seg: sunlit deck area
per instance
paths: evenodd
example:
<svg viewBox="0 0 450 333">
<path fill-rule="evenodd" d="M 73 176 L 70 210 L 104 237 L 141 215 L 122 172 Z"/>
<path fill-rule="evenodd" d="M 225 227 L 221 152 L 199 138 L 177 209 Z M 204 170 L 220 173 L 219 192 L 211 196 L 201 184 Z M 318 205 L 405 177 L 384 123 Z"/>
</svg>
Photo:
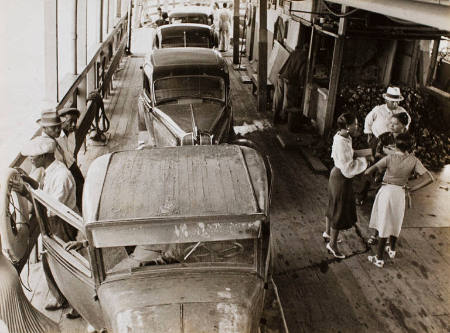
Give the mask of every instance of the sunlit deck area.
<svg viewBox="0 0 450 333">
<path fill-rule="evenodd" d="M 448 332 L 450 320 L 450 219 L 448 187 L 450 183 L 450 170 L 447 166 L 439 176 L 437 182 L 425 190 L 414 195 L 414 208 L 408 211 L 398 246 L 398 256 L 393 260 L 388 260 L 384 269 L 378 268 L 368 262 L 367 257 L 374 249 L 367 247 L 363 239 L 352 230 L 342 233 L 343 242 L 340 249 L 349 257 L 339 261 L 332 259 L 326 250 L 322 237 L 327 199 L 328 175 L 314 174 L 297 150 L 283 150 L 276 138 L 276 134 L 288 131 L 283 127 L 272 128 L 269 113 L 259 114 L 256 108 L 256 99 L 251 92 L 251 86 L 242 84 L 240 76 L 246 72 L 233 71 L 231 64 L 231 55 L 225 54 L 230 70 L 232 95 L 235 125 L 256 124 L 255 131 L 246 135 L 258 145 L 270 157 L 274 170 L 275 179 L 271 215 L 273 244 L 275 256 L 275 270 L 273 278 L 278 288 L 281 303 L 289 332 Z M 83 173 L 87 172 L 90 164 L 96 157 L 111 151 L 138 148 L 137 115 L 137 100 L 142 83 L 140 68 L 144 58 L 137 56 L 123 57 L 115 77 L 110 95 L 105 101 L 106 112 L 111 122 L 107 145 L 101 146 L 87 145 L 81 149 L 78 157 Z M 49 294 L 39 262 L 24 268 L 21 281 L 32 290 L 26 292 L 33 305 L 60 324 L 62 332 L 85 332 L 87 324 L 83 319 L 67 320 L 64 315 L 67 310 L 50 312 L 43 309 Z M 368 236 L 368 222 L 371 206 L 369 201 L 359 211 L 359 227 L 364 238 Z M 273 327 L 272 332 L 283 331 L 282 327 Z"/>
</svg>

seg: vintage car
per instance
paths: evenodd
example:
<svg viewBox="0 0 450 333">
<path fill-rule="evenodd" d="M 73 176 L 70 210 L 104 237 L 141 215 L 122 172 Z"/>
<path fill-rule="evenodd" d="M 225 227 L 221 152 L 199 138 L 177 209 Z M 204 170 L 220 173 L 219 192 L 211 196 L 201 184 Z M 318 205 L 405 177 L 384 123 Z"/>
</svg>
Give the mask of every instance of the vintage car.
<svg viewBox="0 0 450 333">
<path fill-rule="evenodd" d="M 195 23 L 209 25 L 213 25 L 213 14 L 211 8 L 206 6 L 186 6 L 184 7 L 176 8 L 169 12 L 168 17 L 170 23 Z"/>
<path fill-rule="evenodd" d="M 164 25 L 155 29 L 153 40 L 153 49 L 160 48 L 183 47 L 195 47 L 214 48 L 218 47 L 218 36 L 212 27 L 202 24 L 191 24 L 182 23 L 176 24 Z"/>
<path fill-rule="evenodd" d="M 72 306 L 98 331 L 119 332 L 173 332 L 187 333 L 210 332 L 257 332 L 263 307 L 265 285 L 270 277 L 270 224 L 269 211 L 272 177 L 268 160 L 248 146 L 224 144 L 223 145 L 154 148 L 110 153 L 99 157 L 93 161 L 87 174 L 83 196 L 83 216 L 79 215 L 41 190 L 30 190 L 41 231 L 45 256 L 56 284 Z M 50 231 L 48 220 L 48 210 L 61 217 L 67 223 L 78 229 L 78 238 L 87 239 L 89 246 L 79 251 L 64 249 L 65 243 Z"/>
<path fill-rule="evenodd" d="M 227 65 L 220 53 L 211 49 L 210 48 L 172 48 L 152 50 L 147 57 L 143 66 L 143 89 L 138 101 L 138 123 L 139 131 L 146 131 L 148 135 L 148 146 L 166 146 L 211 144 L 228 142 L 234 137 L 233 120 L 230 93 L 230 83 Z"/>
</svg>

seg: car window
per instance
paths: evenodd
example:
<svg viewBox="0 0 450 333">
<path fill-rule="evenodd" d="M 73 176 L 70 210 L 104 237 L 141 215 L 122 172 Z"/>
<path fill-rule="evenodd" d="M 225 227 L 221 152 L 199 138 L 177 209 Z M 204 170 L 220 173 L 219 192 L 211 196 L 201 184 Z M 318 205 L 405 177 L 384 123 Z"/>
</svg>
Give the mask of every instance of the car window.
<svg viewBox="0 0 450 333">
<path fill-rule="evenodd" d="M 207 25 L 208 23 L 208 19 L 207 15 L 197 14 L 199 15 L 195 15 L 179 16 L 170 18 L 170 23 L 192 23 L 203 24 Z"/>
<path fill-rule="evenodd" d="M 165 35 L 162 40 L 161 44 L 162 48 L 175 47 L 203 47 L 207 48 L 211 47 L 210 44 L 210 40 L 209 31 L 204 30 L 202 31 L 178 31 L 176 35 L 175 33 Z"/>
<path fill-rule="evenodd" d="M 218 99 L 223 101 L 225 98 L 225 85 L 223 79 L 219 77 L 207 76 L 176 76 L 159 79 L 154 82 L 154 88 L 156 101 L 156 104 L 162 103 L 166 100 L 171 100 L 179 98 L 211 98 Z"/>
<path fill-rule="evenodd" d="M 151 245 L 141 245 L 133 247 L 118 247 L 102 248 L 102 254 L 104 261 L 104 266 L 107 274 L 112 274 L 144 267 L 151 266 L 155 268 L 160 267 L 166 267 L 207 266 L 237 266 L 242 267 L 255 268 L 256 258 L 256 239 L 240 239 L 235 240 L 204 242 Z"/>
</svg>

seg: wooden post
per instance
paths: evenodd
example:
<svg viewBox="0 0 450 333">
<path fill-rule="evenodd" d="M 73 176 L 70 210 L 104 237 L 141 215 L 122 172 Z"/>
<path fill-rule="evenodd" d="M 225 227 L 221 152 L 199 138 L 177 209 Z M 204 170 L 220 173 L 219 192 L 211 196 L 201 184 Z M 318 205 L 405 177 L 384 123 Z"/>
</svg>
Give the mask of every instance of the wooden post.
<svg viewBox="0 0 450 333">
<path fill-rule="evenodd" d="M 430 65 L 428 71 L 427 78 L 425 83 L 426 87 L 432 85 L 435 75 L 438 51 L 440 42 L 439 38 L 435 40 L 433 40 L 433 46 L 430 61 Z"/>
<path fill-rule="evenodd" d="M 333 56 L 330 75 L 329 90 L 328 101 L 326 111 L 325 121 L 324 126 L 324 133 L 328 133 L 331 129 L 333 123 L 337 93 L 338 88 L 339 84 L 340 73 L 342 62 L 346 28 L 347 22 L 347 17 L 341 17 L 339 22 L 338 33 L 339 37 L 335 39 L 334 45 Z M 341 11 L 344 15 L 347 11 L 347 6 L 341 6 Z"/>
<path fill-rule="evenodd" d="M 259 30 L 258 53 L 258 107 L 257 111 L 265 113 L 267 106 L 267 0 L 259 0 Z"/>
<path fill-rule="evenodd" d="M 390 84 L 392 73 L 392 69 L 394 61 L 397 48 L 398 42 L 397 40 L 393 40 L 389 42 L 391 43 L 388 56 L 386 58 L 386 64 L 384 70 L 383 83 L 386 87 Z"/>
<path fill-rule="evenodd" d="M 51 104 L 56 104 L 59 100 L 58 67 L 58 37 L 57 0 L 44 0 L 44 54 L 45 68 L 44 72 L 45 76 L 45 100 Z"/>
<path fill-rule="evenodd" d="M 307 117 L 311 117 L 310 107 L 310 103 L 313 84 L 312 83 L 313 73 L 315 65 L 316 57 L 317 52 L 319 43 L 318 42 L 319 35 L 316 32 L 314 26 L 312 26 L 308 56 L 306 67 L 306 79 L 304 92 L 303 103 L 303 114 Z"/>
<path fill-rule="evenodd" d="M 70 22 L 71 26 L 72 48 L 72 56 L 73 54 L 72 63 L 72 74 L 77 76 L 78 72 L 77 63 L 78 59 L 77 52 L 77 18 L 78 14 L 77 10 L 78 2 L 77 0 L 72 0 L 71 2 L 72 6 L 71 11 L 72 9 L 72 22 Z"/>
<path fill-rule="evenodd" d="M 98 42 L 99 44 L 103 42 L 103 0 L 99 0 L 98 17 L 99 31 L 98 38 Z"/>
<path fill-rule="evenodd" d="M 83 71 L 87 64 L 87 0 L 78 0 L 77 10 L 78 14 L 77 15 L 77 67 L 79 74 Z M 77 107 L 82 114 L 86 113 L 87 82 L 87 78 L 85 78 L 78 87 L 77 92 Z"/>
<path fill-rule="evenodd" d="M 116 0 L 116 11 L 115 15 L 116 13 L 115 17 L 117 18 L 121 18 L 121 9 L 122 3 L 121 5 L 121 0 Z"/>
<path fill-rule="evenodd" d="M 133 8 L 132 0 L 129 0 L 128 13 L 128 19 L 127 35 L 128 39 L 126 49 L 126 54 L 131 54 L 131 39 L 132 23 L 131 25 L 132 17 L 132 6 Z"/>
<path fill-rule="evenodd" d="M 234 5 L 233 26 L 233 64 L 239 64 L 240 38 L 240 12 L 239 14 L 240 8 L 240 0 L 234 0 Z"/>
<path fill-rule="evenodd" d="M 413 43 L 413 48 L 411 56 L 411 60 L 410 67 L 408 75 L 408 79 L 407 81 L 409 86 L 415 88 L 417 81 L 417 76 L 416 78 L 417 73 L 417 69 L 419 60 L 420 49 L 419 40 L 415 40 Z"/>
</svg>

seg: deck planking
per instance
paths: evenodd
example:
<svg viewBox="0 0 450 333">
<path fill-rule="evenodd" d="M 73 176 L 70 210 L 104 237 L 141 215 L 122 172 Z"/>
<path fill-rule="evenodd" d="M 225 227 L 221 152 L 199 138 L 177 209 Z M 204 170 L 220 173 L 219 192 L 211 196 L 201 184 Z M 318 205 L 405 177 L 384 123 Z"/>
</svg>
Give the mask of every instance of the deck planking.
<svg viewBox="0 0 450 333">
<path fill-rule="evenodd" d="M 366 248 L 361 238 L 352 230 L 343 232 L 341 250 L 349 256 L 343 260 L 336 260 L 327 253 L 321 235 L 324 228 L 324 217 L 327 201 L 327 175 L 314 175 L 298 151 L 284 151 L 280 147 L 275 137 L 284 127 L 274 127 L 245 136 L 257 143 L 263 152 L 270 156 L 274 172 L 275 180 L 271 211 L 272 231 L 275 259 L 274 279 L 277 286 L 290 332 L 445 332 L 449 331 L 450 287 L 450 227 L 408 227 L 403 230 L 399 240 L 397 256 L 394 260 L 387 259 L 385 269 L 379 269 L 367 261 L 367 255 L 376 250 Z M 141 83 L 139 67 L 144 59 L 137 57 L 129 57 L 122 60 L 121 69 L 115 76 L 114 89 L 105 103 L 107 114 L 111 116 L 110 140 L 107 146 L 88 146 L 86 151 L 82 151 L 79 158 L 84 172 L 95 157 L 113 150 L 124 149 L 133 149 L 137 147 L 137 99 Z M 240 79 L 241 72 L 235 71 L 229 65 L 235 124 L 250 123 L 257 119 L 270 119 L 270 111 L 263 114 L 256 112 L 256 97 L 251 94 L 251 86 L 243 84 Z M 28 294 L 35 306 L 42 310 L 49 293 L 39 264 L 30 266 L 32 275 L 30 282 L 33 292 Z M 179 187 L 198 188 L 220 200 L 225 192 L 215 193 L 213 188 L 194 181 L 195 165 L 191 163 L 185 167 L 187 175 L 170 175 L 183 180 Z M 42 311 L 58 321 L 64 332 L 83 332 L 87 324 L 82 319 L 69 321 L 63 316 L 63 311 L 52 312 Z M 359 228 L 367 238 L 370 208 L 369 204 L 358 208 Z M 207 172 L 196 176 L 207 181 L 213 172 L 216 176 L 221 170 L 209 160 Z M 222 188 L 233 185 L 233 174 L 222 174 L 224 181 Z M 423 216 L 421 220 L 409 221 L 411 226 L 429 225 L 426 219 L 432 216 Z M 181 196 L 182 200 L 190 200 L 191 195 Z M 194 204 L 187 201 L 182 205 Z"/>
</svg>

